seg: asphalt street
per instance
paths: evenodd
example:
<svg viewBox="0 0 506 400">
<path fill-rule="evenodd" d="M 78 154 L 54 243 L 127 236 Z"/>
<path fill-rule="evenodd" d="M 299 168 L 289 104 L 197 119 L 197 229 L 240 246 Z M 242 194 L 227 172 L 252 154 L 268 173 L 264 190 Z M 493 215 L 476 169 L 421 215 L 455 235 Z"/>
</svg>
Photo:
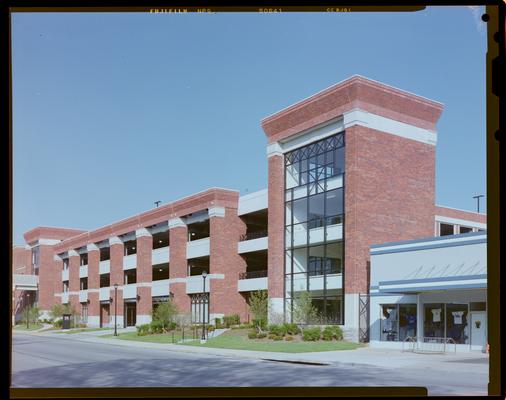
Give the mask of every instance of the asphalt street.
<svg viewBox="0 0 506 400">
<path fill-rule="evenodd" d="M 349 363 L 335 363 L 323 366 L 285 363 L 202 354 L 174 352 L 155 349 L 115 346 L 105 339 L 103 344 L 80 341 L 77 334 L 72 340 L 55 337 L 13 334 L 12 361 L 12 387 L 26 388 L 63 387 L 152 387 L 273 386 L 426 386 L 430 395 L 487 395 L 488 363 L 483 359 L 455 361 L 440 363 L 436 366 L 421 362 L 418 367 L 389 368 Z"/>
</svg>

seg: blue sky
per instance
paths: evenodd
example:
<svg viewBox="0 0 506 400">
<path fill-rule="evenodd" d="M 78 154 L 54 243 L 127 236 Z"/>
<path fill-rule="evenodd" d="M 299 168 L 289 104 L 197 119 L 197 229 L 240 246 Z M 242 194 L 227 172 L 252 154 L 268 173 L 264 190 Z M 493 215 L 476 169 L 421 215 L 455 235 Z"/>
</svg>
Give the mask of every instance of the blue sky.
<svg viewBox="0 0 506 400">
<path fill-rule="evenodd" d="M 93 229 L 153 208 L 156 200 L 166 203 L 213 186 L 239 190 L 243 194 L 267 187 L 266 138 L 260 126 L 261 119 L 352 75 L 359 74 L 444 103 L 445 108 L 439 122 L 436 160 L 436 203 L 475 211 L 473 195 L 486 193 L 485 145 L 486 99 L 485 82 L 486 26 L 479 18 L 482 10 L 465 7 L 432 7 L 417 13 L 295 13 L 273 14 L 239 13 L 198 14 L 84 13 L 18 13 L 12 15 L 13 136 L 13 243 L 23 243 L 22 233 L 38 225 Z"/>
</svg>

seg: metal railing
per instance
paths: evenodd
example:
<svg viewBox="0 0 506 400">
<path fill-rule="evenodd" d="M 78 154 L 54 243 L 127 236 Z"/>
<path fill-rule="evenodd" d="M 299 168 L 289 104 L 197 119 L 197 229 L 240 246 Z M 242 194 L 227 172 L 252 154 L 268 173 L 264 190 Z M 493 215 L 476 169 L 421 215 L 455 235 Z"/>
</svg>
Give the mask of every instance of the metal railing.
<svg viewBox="0 0 506 400">
<path fill-rule="evenodd" d="M 407 336 L 404 340 L 402 346 L 402 351 L 408 351 L 416 353 L 444 353 L 452 351 L 452 352 L 456 353 L 456 343 L 453 338 L 433 337 L 417 337 Z"/>
<path fill-rule="evenodd" d="M 244 234 L 240 235 L 239 241 L 243 241 L 256 239 L 269 236 L 268 235 L 268 231 L 266 230 L 262 230 L 264 231 L 259 231 L 251 232 Z"/>
<path fill-rule="evenodd" d="M 259 271 L 243 272 L 239 273 L 239 279 L 250 279 L 266 277 L 268 276 L 268 270 L 261 270 L 263 271 Z"/>
</svg>

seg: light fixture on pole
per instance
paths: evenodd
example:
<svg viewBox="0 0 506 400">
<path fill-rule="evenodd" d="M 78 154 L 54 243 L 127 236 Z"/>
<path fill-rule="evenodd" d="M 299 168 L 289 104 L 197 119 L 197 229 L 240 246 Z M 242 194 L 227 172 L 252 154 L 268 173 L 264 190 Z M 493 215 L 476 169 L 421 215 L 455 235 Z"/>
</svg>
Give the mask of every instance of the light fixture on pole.
<svg viewBox="0 0 506 400">
<path fill-rule="evenodd" d="M 27 331 L 29 328 L 29 301 L 30 295 L 31 294 L 27 293 L 27 302 L 25 307 L 26 317 Z"/>
<path fill-rule="evenodd" d="M 114 336 L 117 336 L 117 293 L 118 283 L 114 284 L 115 293 L 114 302 L 114 312 L 115 310 L 114 319 Z"/>
<path fill-rule="evenodd" d="M 203 270 L 202 274 L 203 280 L 203 287 L 202 306 L 203 311 L 202 314 L 202 332 L 201 343 L 205 343 L 206 342 L 205 329 L 205 298 L 206 294 L 205 285 L 205 280 L 207 276 L 207 272 Z"/>
<path fill-rule="evenodd" d="M 485 196 L 483 195 L 475 195 L 477 196 L 473 196 L 473 198 L 477 199 L 477 213 L 481 212 L 480 211 L 480 198 Z"/>
</svg>

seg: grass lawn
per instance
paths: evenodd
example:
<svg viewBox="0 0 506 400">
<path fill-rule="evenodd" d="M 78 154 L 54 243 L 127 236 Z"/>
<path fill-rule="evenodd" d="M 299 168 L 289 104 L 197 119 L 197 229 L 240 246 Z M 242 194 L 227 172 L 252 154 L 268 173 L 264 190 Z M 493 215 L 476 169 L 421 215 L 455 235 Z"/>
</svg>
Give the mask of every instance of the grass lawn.
<svg viewBox="0 0 506 400">
<path fill-rule="evenodd" d="M 40 329 L 44 326 L 41 324 L 29 324 L 29 328 L 27 330 L 26 324 L 20 324 L 14 326 L 14 329 L 17 330 L 31 331 Z"/>
<path fill-rule="evenodd" d="M 55 333 L 75 334 L 77 333 L 88 332 L 104 330 L 109 330 L 112 328 L 80 328 L 82 329 L 68 330 L 63 330 Z"/>
<path fill-rule="evenodd" d="M 324 351 L 347 350 L 353 350 L 364 345 L 345 341 L 324 341 L 312 342 L 294 341 L 290 342 L 282 340 L 280 341 L 275 341 L 268 339 L 250 339 L 246 336 L 251 329 L 235 329 L 226 332 L 215 338 L 210 339 L 203 345 L 198 341 L 185 343 L 181 345 L 234 349 L 260 351 L 280 352 L 289 353 L 317 352 Z"/>
<path fill-rule="evenodd" d="M 172 333 L 146 335 L 142 336 L 138 336 L 137 332 L 128 332 L 118 333 L 117 339 L 124 340 L 129 340 L 145 342 L 162 343 L 173 343 L 173 337 Z M 182 338 L 182 335 L 180 331 L 174 331 L 174 342 L 176 342 Z M 114 338 L 114 334 L 107 334 L 105 335 L 100 335 L 99 338 Z M 188 332 L 185 332 L 185 339 L 190 339 L 192 335 L 188 335 Z"/>
</svg>

